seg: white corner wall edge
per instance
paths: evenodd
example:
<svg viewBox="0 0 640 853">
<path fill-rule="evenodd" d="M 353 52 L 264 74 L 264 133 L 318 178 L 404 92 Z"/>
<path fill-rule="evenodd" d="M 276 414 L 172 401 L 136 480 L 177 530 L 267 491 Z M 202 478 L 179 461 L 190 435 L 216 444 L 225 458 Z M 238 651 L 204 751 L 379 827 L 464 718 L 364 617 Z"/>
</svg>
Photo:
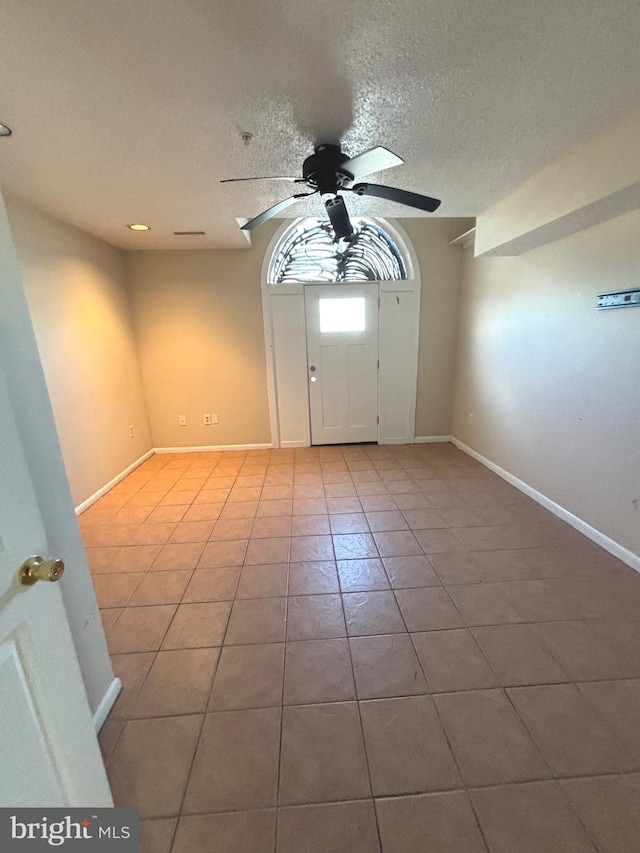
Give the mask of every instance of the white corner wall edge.
<svg viewBox="0 0 640 853">
<path fill-rule="evenodd" d="M 132 463 L 115 477 L 75 508 L 76 515 L 79 515 L 93 504 L 100 498 L 109 491 L 129 474 L 154 454 L 154 449 L 152 448 Z"/>
<path fill-rule="evenodd" d="M 611 554 L 616 557 L 636 571 L 640 573 L 640 556 L 634 553 L 550 499 L 504 469 L 489 460 L 453 436 L 450 440 L 455 446 L 479 462 L 554 514 Z"/>
<path fill-rule="evenodd" d="M 218 451 L 237 451 L 260 450 L 273 449 L 273 443 L 258 443 L 256 444 L 242 444 L 224 445 L 202 446 L 174 447 L 165 447 L 155 448 L 153 452 L 158 454 L 177 453 L 209 452 Z"/>
<path fill-rule="evenodd" d="M 416 436 L 413 443 L 443 443 L 450 442 L 454 441 L 451 436 L 447 435 L 443 435 L 437 436 Z"/>
<path fill-rule="evenodd" d="M 93 725 L 97 734 L 102 727 L 117 698 L 121 691 L 122 685 L 120 678 L 114 677 L 93 715 Z"/>
</svg>

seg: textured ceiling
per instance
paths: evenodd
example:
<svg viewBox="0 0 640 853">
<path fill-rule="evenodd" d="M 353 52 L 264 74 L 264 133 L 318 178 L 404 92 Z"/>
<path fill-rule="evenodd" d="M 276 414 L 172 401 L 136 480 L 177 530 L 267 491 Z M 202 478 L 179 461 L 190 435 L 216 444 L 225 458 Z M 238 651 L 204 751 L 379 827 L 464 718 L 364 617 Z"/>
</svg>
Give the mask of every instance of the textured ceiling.
<svg viewBox="0 0 640 853">
<path fill-rule="evenodd" d="M 220 178 L 260 174 L 297 174 L 315 142 L 340 140 L 351 155 L 381 143 L 400 155 L 407 163 L 372 180 L 442 197 L 441 216 L 474 216 L 545 164 L 640 104 L 640 17 L 637 0 L 403 0 L 314 0 L 106 0 L 2 0 L 0 26 L 0 120 L 13 127 L 14 136 L 0 140 L 0 175 L 4 188 L 118 246 L 131 248 L 246 247 L 235 217 L 251 217 L 290 193 L 290 184 L 219 185 Z M 419 212 L 380 201 L 348 198 L 351 212 L 414 217 Z M 289 210 L 290 215 L 318 212 L 318 197 Z M 124 225 L 136 221 L 150 223 L 153 231 L 142 235 L 129 232 Z M 202 238 L 175 238 L 173 230 L 206 230 Z M 241 131 L 252 131 L 256 140 L 246 148 L 239 138 Z"/>
</svg>

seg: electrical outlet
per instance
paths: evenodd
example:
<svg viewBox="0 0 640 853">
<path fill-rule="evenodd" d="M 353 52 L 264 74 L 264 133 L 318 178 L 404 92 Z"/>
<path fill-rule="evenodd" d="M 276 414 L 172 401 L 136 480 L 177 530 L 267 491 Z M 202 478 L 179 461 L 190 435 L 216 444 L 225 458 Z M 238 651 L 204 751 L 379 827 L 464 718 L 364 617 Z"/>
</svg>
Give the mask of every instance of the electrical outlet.
<svg viewBox="0 0 640 853">
<path fill-rule="evenodd" d="M 211 418 L 211 414 L 207 413 L 203 414 L 203 421 L 205 425 L 211 425 L 212 421 Z"/>
<path fill-rule="evenodd" d="M 218 415 L 216 414 L 212 414 L 211 417 L 211 423 L 214 424 L 218 424 Z"/>
<path fill-rule="evenodd" d="M 474 420 L 474 416 L 473 413 L 469 413 L 468 416 L 468 422 L 469 424 L 473 424 Z"/>
<path fill-rule="evenodd" d="M 130 438 L 135 438 L 135 434 L 134 425 L 129 425 L 129 434 Z"/>
<path fill-rule="evenodd" d="M 179 415 L 178 420 L 179 425 L 183 426 L 187 426 L 187 422 L 186 415 Z"/>
</svg>

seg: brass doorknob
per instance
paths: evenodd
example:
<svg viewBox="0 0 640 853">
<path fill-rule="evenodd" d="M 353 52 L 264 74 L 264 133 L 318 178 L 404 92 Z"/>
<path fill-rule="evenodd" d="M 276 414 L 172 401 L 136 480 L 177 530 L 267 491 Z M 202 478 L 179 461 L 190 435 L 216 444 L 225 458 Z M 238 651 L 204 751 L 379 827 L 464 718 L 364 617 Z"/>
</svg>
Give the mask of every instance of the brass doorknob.
<svg viewBox="0 0 640 853">
<path fill-rule="evenodd" d="M 54 582 L 59 580 L 64 571 L 64 563 L 61 559 L 49 560 L 45 560 L 39 556 L 35 556 L 27 559 L 22 565 L 19 570 L 19 580 L 22 585 L 30 586 L 39 581 L 45 581 Z"/>
</svg>

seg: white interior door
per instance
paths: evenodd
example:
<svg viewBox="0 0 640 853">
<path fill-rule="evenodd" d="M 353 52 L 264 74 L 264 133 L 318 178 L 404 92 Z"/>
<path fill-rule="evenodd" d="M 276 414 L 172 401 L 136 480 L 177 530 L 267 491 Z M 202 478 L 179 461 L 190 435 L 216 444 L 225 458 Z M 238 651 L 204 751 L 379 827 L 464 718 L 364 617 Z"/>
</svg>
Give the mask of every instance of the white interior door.
<svg viewBox="0 0 640 853">
<path fill-rule="evenodd" d="M 50 558 L 37 499 L 37 487 L 31 480 L 0 363 L 0 757 L 0 807 L 26 807 L 109 806 L 113 804 L 101 757 L 60 591 L 56 583 L 40 581 L 31 586 L 22 586 L 18 580 L 18 569 L 27 558 L 36 554 Z"/>
<path fill-rule="evenodd" d="M 305 296 L 311 441 L 312 445 L 378 441 L 378 284 L 368 282 L 363 284 L 335 285 L 305 285 Z"/>
</svg>

